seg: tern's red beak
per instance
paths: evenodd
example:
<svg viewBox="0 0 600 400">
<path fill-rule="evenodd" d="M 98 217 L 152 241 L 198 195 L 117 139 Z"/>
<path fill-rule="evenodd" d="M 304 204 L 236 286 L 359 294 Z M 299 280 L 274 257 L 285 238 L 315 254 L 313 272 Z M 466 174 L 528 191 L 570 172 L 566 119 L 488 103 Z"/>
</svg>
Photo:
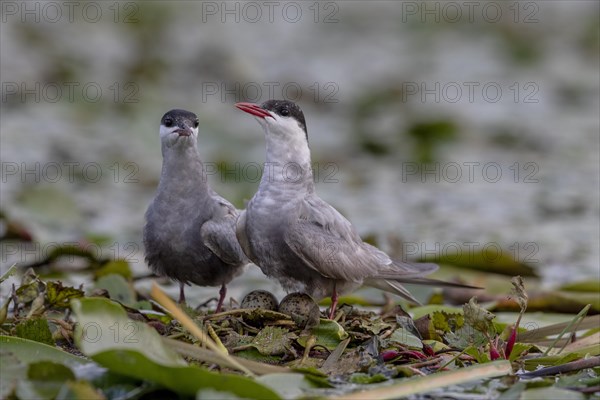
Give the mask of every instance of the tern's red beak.
<svg viewBox="0 0 600 400">
<path fill-rule="evenodd" d="M 257 117 L 263 118 L 270 117 L 271 117 L 271 114 L 266 110 L 262 108 L 258 105 L 253 103 L 242 102 L 234 104 L 236 107 L 241 110 Z"/>
</svg>

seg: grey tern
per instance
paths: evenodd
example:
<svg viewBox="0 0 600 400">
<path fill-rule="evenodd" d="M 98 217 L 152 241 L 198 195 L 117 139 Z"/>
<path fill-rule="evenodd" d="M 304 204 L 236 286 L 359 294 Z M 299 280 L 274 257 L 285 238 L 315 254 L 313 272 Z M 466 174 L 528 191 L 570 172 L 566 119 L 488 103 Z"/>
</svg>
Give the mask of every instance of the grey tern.
<svg viewBox="0 0 600 400">
<path fill-rule="evenodd" d="M 197 148 L 197 143 L 199 120 L 195 114 L 185 110 L 175 109 L 166 113 L 161 119 L 160 134 L 163 161 L 161 174 L 157 192 L 146 213 L 146 223 L 143 234 L 146 260 L 151 269 L 158 274 L 180 282 L 180 302 L 185 302 L 184 284 L 192 283 L 201 286 L 221 286 L 219 299 L 216 312 L 220 310 L 226 295 L 226 284 L 243 271 L 243 266 L 249 262 L 236 239 L 235 229 L 239 211 L 228 201 L 212 190 L 207 181 L 206 173 Z"/>
<path fill-rule="evenodd" d="M 363 241 L 351 223 L 334 208 L 315 193 L 306 123 L 303 112 L 295 103 L 284 100 L 270 100 L 260 105 L 249 103 L 237 103 L 236 107 L 254 116 L 262 127 L 266 138 L 266 163 L 258 190 L 239 217 L 237 224 L 237 237 L 246 255 L 269 277 L 275 278 L 286 291 L 302 291 L 318 299 L 331 296 L 330 318 L 334 317 L 339 293 L 351 291 L 362 285 L 378 288 L 398 295 L 414 303 L 420 304 L 401 283 L 464 287 L 464 285 L 422 278 L 438 269 L 436 264 L 407 262 L 394 259 L 379 249 Z"/>
</svg>

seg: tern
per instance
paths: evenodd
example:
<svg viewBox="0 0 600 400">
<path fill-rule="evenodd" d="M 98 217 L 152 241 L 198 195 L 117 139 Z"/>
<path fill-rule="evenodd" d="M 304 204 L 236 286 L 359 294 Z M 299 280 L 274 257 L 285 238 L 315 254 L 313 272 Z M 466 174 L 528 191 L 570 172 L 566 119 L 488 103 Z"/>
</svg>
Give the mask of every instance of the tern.
<svg viewBox="0 0 600 400">
<path fill-rule="evenodd" d="M 195 114 L 185 110 L 175 109 L 165 113 L 161 120 L 160 135 L 163 161 L 161 174 L 157 192 L 145 215 L 146 223 L 143 233 L 146 260 L 151 269 L 158 274 L 180 282 L 180 303 L 185 302 L 184 284 L 193 283 L 200 286 L 221 286 L 216 312 L 220 310 L 226 295 L 226 285 L 236 276 L 242 273 L 244 265 L 249 263 L 236 238 L 236 222 L 239 212 L 232 204 L 212 190 L 207 181 L 206 173 L 197 148 L 197 143 L 199 120 Z"/>
<path fill-rule="evenodd" d="M 353 225 L 334 208 L 315 193 L 306 123 L 303 112 L 295 103 L 285 100 L 270 100 L 260 105 L 249 103 L 237 103 L 235 107 L 254 116 L 262 127 L 266 138 L 266 163 L 258 190 L 238 219 L 237 226 L 237 238 L 248 258 L 261 268 L 264 274 L 275 279 L 288 291 L 302 291 L 318 299 L 330 296 L 332 301 L 329 314 L 330 320 L 334 317 L 339 293 L 349 292 L 362 285 L 378 288 L 398 295 L 414 303 L 420 304 L 401 283 L 464 287 L 463 285 L 423 278 L 439 268 L 436 264 L 406 262 L 391 258 L 384 252 L 362 240 Z"/>
</svg>

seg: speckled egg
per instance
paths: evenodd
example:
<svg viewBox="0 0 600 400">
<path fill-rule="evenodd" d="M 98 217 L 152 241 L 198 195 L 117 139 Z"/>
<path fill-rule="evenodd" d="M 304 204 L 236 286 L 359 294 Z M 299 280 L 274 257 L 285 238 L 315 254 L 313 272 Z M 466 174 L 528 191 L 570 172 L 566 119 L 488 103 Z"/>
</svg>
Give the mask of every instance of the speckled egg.
<svg viewBox="0 0 600 400">
<path fill-rule="evenodd" d="M 320 311 L 316 302 L 308 294 L 302 293 L 290 293 L 281 302 L 279 306 L 279 312 L 290 316 L 300 328 L 310 328 L 318 325 L 320 316 Z"/>
<path fill-rule="evenodd" d="M 251 309 L 260 308 L 262 309 L 276 311 L 278 307 L 278 302 L 275 296 L 271 293 L 267 291 L 263 290 L 254 290 L 246 295 L 243 299 L 241 303 L 241 308 L 246 309 Z"/>
</svg>

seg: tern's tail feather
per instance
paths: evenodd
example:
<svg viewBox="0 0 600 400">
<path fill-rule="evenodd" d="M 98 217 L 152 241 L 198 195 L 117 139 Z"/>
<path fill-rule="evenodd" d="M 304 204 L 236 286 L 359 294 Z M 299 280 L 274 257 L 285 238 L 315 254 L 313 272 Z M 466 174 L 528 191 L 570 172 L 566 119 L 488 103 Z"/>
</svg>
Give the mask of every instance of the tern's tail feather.
<svg viewBox="0 0 600 400">
<path fill-rule="evenodd" d="M 400 284 L 402 283 L 417 284 L 431 286 L 450 287 L 474 289 L 481 289 L 480 287 L 472 286 L 458 283 L 442 281 L 440 280 L 425 278 L 412 278 L 391 279 L 369 279 L 364 281 L 364 285 L 377 288 L 397 295 L 418 305 L 422 304 L 405 288 Z"/>
<path fill-rule="evenodd" d="M 436 264 L 430 263 L 402 262 L 404 261 L 393 260 L 393 263 L 387 267 L 385 271 L 380 271 L 375 278 L 394 280 L 402 281 L 405 278 L 419 278 L 430 274 L 436 271 L 440 267 Z"/>
<path fill-rule="evenodd" d="M 391 293 L 395 294 L 417 305 L 421 305 L 421 303 L 405 288 L 397 282 L 391 280 L 383 279 L 368 279 L 363 282 L 364 285 L 380 289 L 385 291 Z"/>
</svg>

